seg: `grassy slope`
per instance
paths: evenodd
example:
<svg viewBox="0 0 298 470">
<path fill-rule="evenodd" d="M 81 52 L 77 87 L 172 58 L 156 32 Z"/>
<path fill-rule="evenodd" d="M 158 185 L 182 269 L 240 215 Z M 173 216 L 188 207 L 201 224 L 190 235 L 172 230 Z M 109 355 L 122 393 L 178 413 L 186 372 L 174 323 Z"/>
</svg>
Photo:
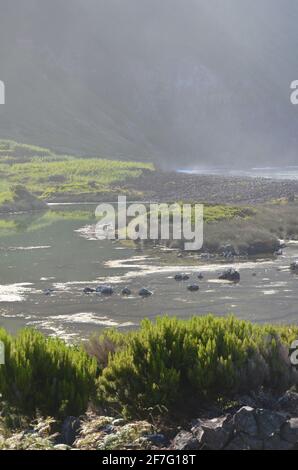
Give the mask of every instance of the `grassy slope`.
<svg viewBox="0 0 298 470">
<path fill-rule="evenodd" d="M 38 147 L 20 144 L 8 140 L 0 141 L 0 204 L 13 199 L 10 189 L 11 185 L 20 184 L 34 194 L 43 199 L 52 199 L 56 197 L 83 196 L 101 193 L 109 193 L 117 190 L 117 182 L 122 182 L 129 178 L 136 178 L 142 174 L 144 170 L 153 171 L 153 166 L 149 163 L 143 163 L 109 160 L 98 158 L 78 158 L 70 156 L 56 155 L 49 150 Z"/>
</svg>

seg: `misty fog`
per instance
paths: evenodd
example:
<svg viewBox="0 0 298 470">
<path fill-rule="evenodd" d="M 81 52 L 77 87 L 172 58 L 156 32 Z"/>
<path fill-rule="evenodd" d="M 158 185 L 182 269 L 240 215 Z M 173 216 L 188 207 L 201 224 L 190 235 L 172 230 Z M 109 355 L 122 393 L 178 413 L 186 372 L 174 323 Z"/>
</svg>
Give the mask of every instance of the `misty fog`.
<svg viewBox="0 0 298 470">
<path fill-rule="evenodd" d="M 298 61 L 295 53 L 298 49 L 298 2 L 293 0 L 52 0 L 0 0 L 0 78 L 6 85 L 6 105 L 0 107 L 0 137 L 47 146 L 61 152 L 155 161 L 160 167 L 211 166 L 225 165 L 238 167 L 295 164 L 298 145 L 298 108 L 290 103 L 290 82 L 298 78 Z"/>
</svg>

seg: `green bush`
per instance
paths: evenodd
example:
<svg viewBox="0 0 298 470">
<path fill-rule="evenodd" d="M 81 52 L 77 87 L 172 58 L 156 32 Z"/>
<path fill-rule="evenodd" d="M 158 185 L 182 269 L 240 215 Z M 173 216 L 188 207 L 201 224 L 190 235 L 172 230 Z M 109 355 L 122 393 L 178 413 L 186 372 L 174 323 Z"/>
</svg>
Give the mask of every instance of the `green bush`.
<svg viewBox="0 0 298 470">
<path fill-rule="evenodd" d="M 199 407 L 202 403 L 220 398 L 231 398 L 237 393 L 255 390 L 262 386 L 274 389 L 287 387 L 297 382 L 296 372 L 289 363 L 288 352 L 291 341 L 298 337 L 298 328 L 261 326 L 238 320 L 233 317 L 224 318 L 208 317 L 195 317 L 187 321 L 166 317 L 158 318 L 156 324 L 144 319 L 139 332 L 130 333 L 124 347 L 109 356 L 109 361 L 99 380 L 99 396 L 108 402 L 121 405 L 123 411 L 131 415 L 143 415 L 149 408 L 164 407 L 171 411 L 176 410 L 184 411 L 189 404 L 193 407 L 194 403 Z"/>
<path fill-rule="evenodd" d="M 96 361 L 88 356 L 82 348 L 69 346 L 59 339 L 47 338 L 35 330 L 26 329 L 13 339 L 4 330 L 0 330 L 0 339 L 5 343 L 5 365 L 0 366 L 0 391 L 3 399 L 23 413 L 31 415 L 38 411 L 44 415 L 48 415 L 62 417 L 68 415 L 77 415 L 85 411 L 89 402 L 95 392 L 95 380 L 97 368 Z"/>
</svg>

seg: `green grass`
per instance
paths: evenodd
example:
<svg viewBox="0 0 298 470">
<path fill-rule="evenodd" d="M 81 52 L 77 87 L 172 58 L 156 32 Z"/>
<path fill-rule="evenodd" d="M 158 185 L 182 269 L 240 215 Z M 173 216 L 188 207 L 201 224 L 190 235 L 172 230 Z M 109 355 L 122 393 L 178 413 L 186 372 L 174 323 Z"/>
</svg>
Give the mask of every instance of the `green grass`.
<svg viewBox="0 0 298 470">
<path fill-rule="evenodd" d="M 226 205 L 204 205 L 204 221 L 207 223 L 216 222 L 222 220 L 228 220 L 236 218 L 240 218 L 245 219 L 251 217 L 255 214 L 255 210 L 245 207 L 241 207 Z"/>
<path fill-rule="evenodd" d="M 154 170 L 153 165 L 149 163 L 109 160 L 101 158 L 80 158 L 64 155 L 56 155 L 48 149 L 2 140 L 0 144 L 0 204 L 7 200 L 11 200 L 10 185 L 20 184 L 34 194 L 44 199 L 63 194 L 70 195 L 80 195 L 113 191 L 117 192 L 117 182 L 122 182 L 129 178 L 136 178 L 142 175 L 143 170 Z"/>
</svg>

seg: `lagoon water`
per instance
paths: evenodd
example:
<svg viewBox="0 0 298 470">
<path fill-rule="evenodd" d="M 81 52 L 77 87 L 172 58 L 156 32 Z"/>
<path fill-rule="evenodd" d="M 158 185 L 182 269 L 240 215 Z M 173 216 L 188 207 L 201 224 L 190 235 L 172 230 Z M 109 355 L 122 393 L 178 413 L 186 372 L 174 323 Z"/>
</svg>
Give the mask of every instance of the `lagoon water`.
<svg viewBox="0 0 298 470">
<path fill-rule="evenodd" d="M 177 252 L 157 249 L 137 249 L 106 240 L 100 241 L 92 237 L 92 226 L 95 222 L 92 214 L 93 210 L 80 205 L 60 211 L 56 209 L 43 213 L 10 216 L 0 223 L 0 326 L 14 332 L 25 326 L 35 327 L 47 334 L 60 336 L 70 341 L 86 338 L 91 334 L 111 326 L 119 328 L 135 328 L 144 317 L 153 318 L 161 314 L 175 315 L 182 318 L 213 313 L 223 315 L 233 312 L 237 317 L 259 322 L 298 323 L 297 296 L 298 278 L 287 270 L 290 262 L 298 256 L 298 245 L 292 243 L 284 250 L 284 254 L 274 259 L 262 259 L 232 264 L 241 272 L 241 283 L 232 284 L 216 279 L 223 268 L 222 264 L 203 261 L 190 256 L 178 257 Z M 95 287 L 104 283 L 113 285 L 116 293 L 109 298 L 94 293 L 87 295 L 82 292 L 85 286 Z M 188 273 L 191 279 L 186 282 L 176 282 L 172 275 L 181 271 Z M 136 294 L 143 285 L 153 291 L 152 297 L 142 299 Z M 134 292 L 131 297 L 123 298 L 119 292 L 126 285 Z M 189 292 L 186 285 L 196 281 L 200 286 L 199 292 Z M 44 293 L 44 289 L 54 289 L 49 296 Z M 196 275 L 203 272 L 204 280 L 198 280 Z"/>
<path fill-rule="evenodd" d="M 298 180 L 298 166 L 284 166 L 282 167 L 258 167 L 247 169 L 225 168 L 200 168 L 178 169 L 177 171 L 180 173 L 204 175 L 210 175 L 246 177 L 257 177 L 270 179 L 291 180 Z"/>
</svg>

